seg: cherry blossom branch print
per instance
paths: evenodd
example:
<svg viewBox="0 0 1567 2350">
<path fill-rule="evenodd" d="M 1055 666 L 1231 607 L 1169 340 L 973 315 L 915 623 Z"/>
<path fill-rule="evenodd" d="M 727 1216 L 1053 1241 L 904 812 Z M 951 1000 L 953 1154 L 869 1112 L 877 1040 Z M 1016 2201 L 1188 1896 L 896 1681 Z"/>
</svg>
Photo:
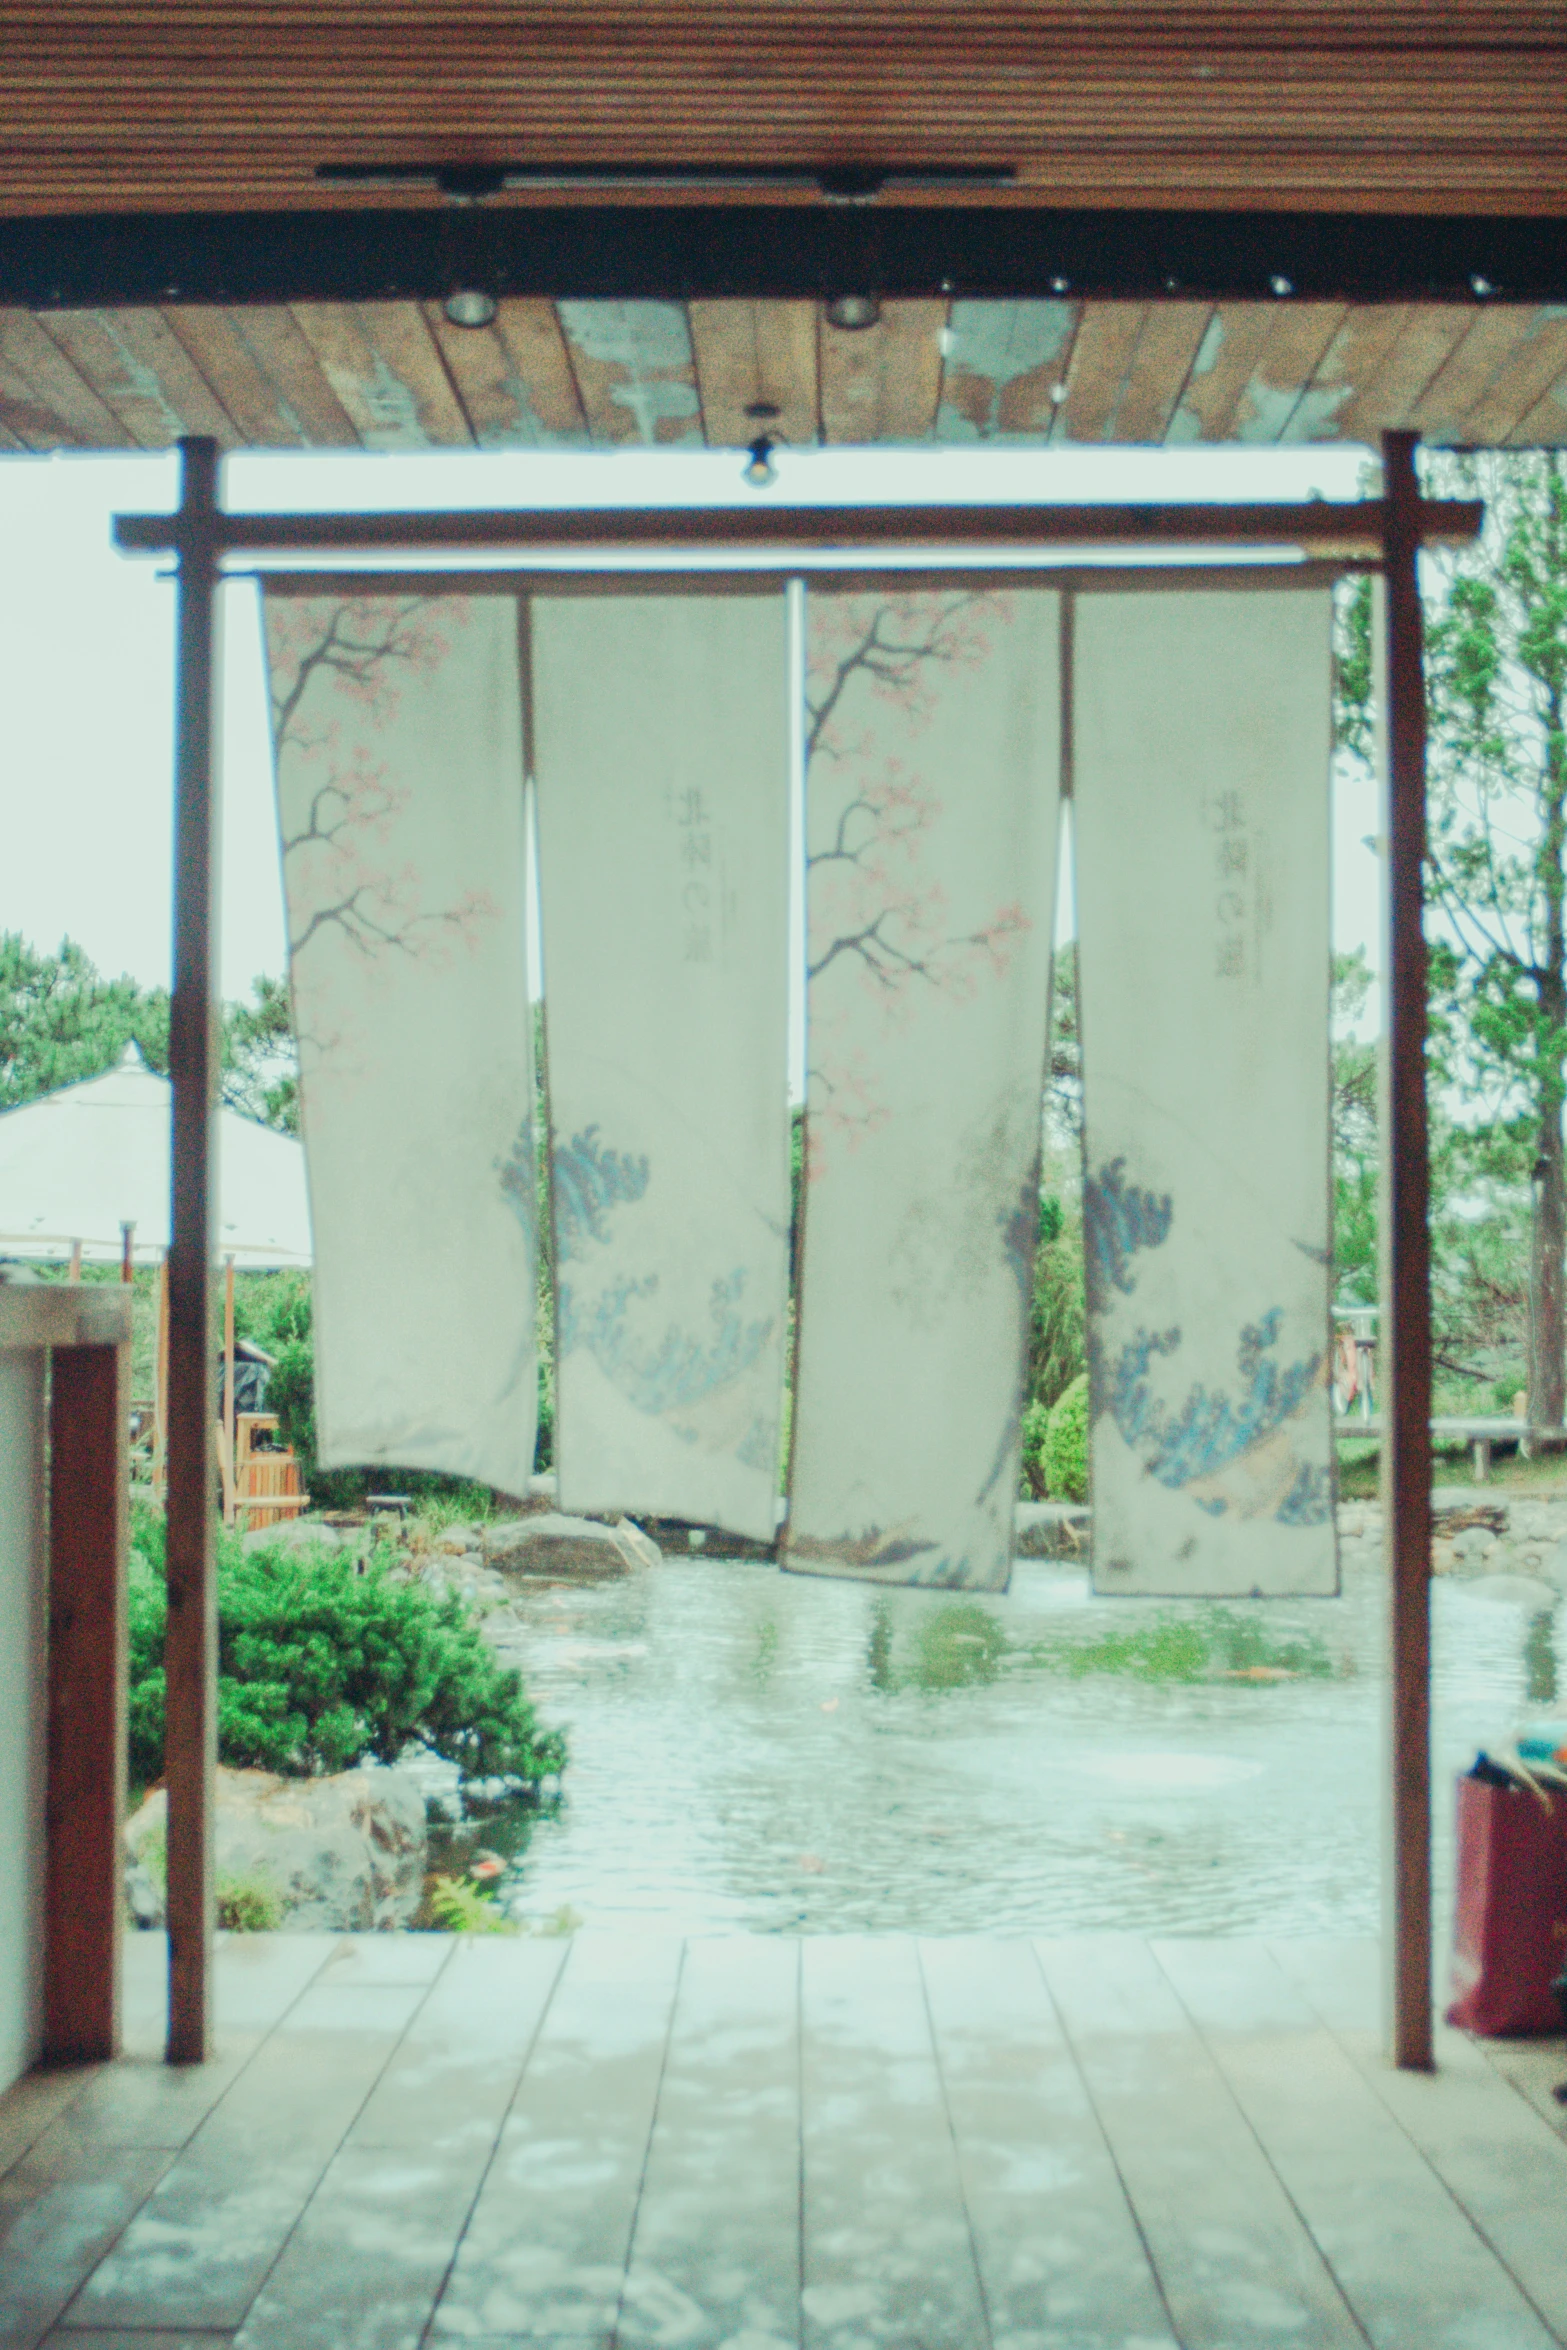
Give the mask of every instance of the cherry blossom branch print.
<svg viewBox="0 0 1567 2350">
<path fill-rule="evenodd" d="M 357 596 L 344 598 L 272 598 L 267 612 L 274 745 L 288 787 L 280 792 L 281 834 L 295 1018 L 301 1049 L 318 1055 L 345 1042 L 332 1007 L 335 956 L 321 952 L 328 940 L 366 965 L 386 956 L 408 957 L 439 971 L 475 943 L 500 910 L 488 890 L 471 887 L 446 903 L 434 902 L 414 861 L 398 854 L 399 824 L 412 796 L 367 739 L 394 724 L 408 684 L 435 674 L 468 616 L 460 598 Z"/>
<path fill-rule="evenodd" d="M 913 591 L 876 597 L 823 595 L 813 600 L 806 694 L 812 837 L 807 856 L 810 1157 L 809 1173 L 819 1173 L 825 1135 L 842 1135 L 850 1145 L 886 1119 L 872 1053 L 854 1040 L 866 1023 L 849 989 L 870 994 L 886 1027 L 905 1026 L 926 992 L 963 1004 L 1008 970 L 1016 942 L 1031 926 L 1020 902 L 1001 902 L 973 929 L 959 925 L 933 857 L 945 804 L 917 765 L 918 736 L 934 714 L 943 675 L 976 670 L 989 658 L 995 631 L 1011 621 L 1010 599 L 998 593 Z"/>
</svg>

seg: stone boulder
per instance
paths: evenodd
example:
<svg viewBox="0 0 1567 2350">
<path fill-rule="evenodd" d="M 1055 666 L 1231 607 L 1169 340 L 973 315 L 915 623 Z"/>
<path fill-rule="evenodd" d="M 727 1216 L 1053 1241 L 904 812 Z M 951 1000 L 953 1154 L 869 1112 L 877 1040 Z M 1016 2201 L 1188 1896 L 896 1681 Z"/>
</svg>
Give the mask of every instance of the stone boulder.
<svg viewBox="0 0 1567 2350">
<path fill-rule="evenodd" d="M 1085 1506 L 1062 1502 L 1018 1502 L 1015 1515 L 1015 1555 L 1019 1557 L 1086 1560 L 1090 1551 L 1091 1511 Z"/>
<path fill-rule="evenodd" d="M 427 1864 L 426 1811 L 415 1779 L 399 1769 L 367 1767 L 318 1779 L 285 1778 L 260 1770 L 218 1770 L 214 1866 L 221 1895 L 225 1881 L 267 1888 L 279 1897 L 285 1930 L 341 1932 L 396 1929 L 410 1923 L 421 1902 Z M 138 1925 L 161 1925 L 167 1795 L 160 1788 L 149 1795 L 126 1826 L 128 1899 Z"/>
<path fill-rule="evenodd" d="M 503 1574 L 561 1581 L 602 1581 L 622 1577 L 638 1569 L 661 1562 L 662 1553 L 641 1529 L 624 1519 L 614 1526 L 553 1511 L 496 1522 L 485 1529 L 482 1550 L 487 1565 Z"/>
<path fill-rule="evenodd" d="M 341 1529 L 319 1522 L 295 1517 L 249 1531 L 242 1537 L 242 1548 L 247 1553 L 276 1549 L 292 1552 L 312 1549 L 328 1552 L 338 1552 L 348 1547 L 348 1538 Z"/>
</svg>

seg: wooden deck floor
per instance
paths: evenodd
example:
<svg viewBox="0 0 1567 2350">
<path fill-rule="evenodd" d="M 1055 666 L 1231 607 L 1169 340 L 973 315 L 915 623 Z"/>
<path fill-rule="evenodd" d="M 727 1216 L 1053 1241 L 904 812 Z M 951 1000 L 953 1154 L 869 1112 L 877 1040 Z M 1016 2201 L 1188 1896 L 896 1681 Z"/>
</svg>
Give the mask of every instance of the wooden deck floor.
<svg viewBox="0 0 1567 2350">
<path fill-rule="evenodd" d="M 547 2342 L 644 2350 L 1255 2350 L 1539 2350 L 1567 2341 L 1567 2146 L 1549 2089 L 1567 2070 L 1562 2043 L 1488 2051 L 1444 2033 L 1436 2080 L 1392 2074 L 1377 2052 L 1374 1948 L 1316 1943 L 735 1938 L 680 1942 L 586 1935 L 564 1942 L 401 1937 L 237 1937 L 221 1952 L 219 2060 L 186 2074 L 159 2065 L 162 1940 L 135 1937 L 128 1955 L 129 2058 L 116 2066 L 33 2076 L 0 2101 L 0 2346 L 95 2350 L 415 2350 L 418 2344 Z"/>
</svg>

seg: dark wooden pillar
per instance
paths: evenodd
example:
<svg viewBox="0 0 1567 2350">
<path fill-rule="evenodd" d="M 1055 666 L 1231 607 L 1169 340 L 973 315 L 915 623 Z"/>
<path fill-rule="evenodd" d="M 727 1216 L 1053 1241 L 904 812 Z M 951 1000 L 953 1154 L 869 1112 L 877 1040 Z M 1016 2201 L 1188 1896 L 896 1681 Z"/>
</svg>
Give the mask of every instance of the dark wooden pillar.
<svg viewBox="0 0 1567 2350">
<path fill-rule="evenodd" d="M 1386 760 L 1385 1037 L 1382 1085 L 1382 1411 L 1381 1498 L 1389 1595 L 1391 1818 L 1390 1914 L 1383 1921 L 1392 1956 L 1391 2051 L 1397 2066 L 1432 2069 L 1431 1842 L 1429 1635 L 1431 1341 L 1426 1073 L 1426 951 L 1423 928 L 1423 868 L 1426 842 L 1423 632 L 1418 577 L 1421 525 L 1415 434 L 1384 434 Z"/>
<path fill-rule="evenodd" d="M 57 1345 L 51 1358 L 48 1660 L 43 2053 L 49 2063 L 108 2059 L 118 2053 L 120 1949 L 124 1906 L 122 1832 L 125 1796 L 128 1346 L 112 1344 Z"/>
<path fill-rule="evenodd" d="M 171 1244 L 168 1259 L 166 1778 L 168 1794 L 167 1909 L 170 1949 L 169 2062 L 200 2062 L 209 2054 L 211 2015 L 216 1612 L 212 1492 L 216 1398 L 212 1338 L 212 1262 L 216 1176 L 214 1111 L 218 1077 L 217 1003 L 218 859 L 213 743 L 218 451 L 208 438 L 180 442 L 181 474 L 178 540 L 175 746 L 174 969 L 170 1037 L 173 1096 Z"/>
</svg>

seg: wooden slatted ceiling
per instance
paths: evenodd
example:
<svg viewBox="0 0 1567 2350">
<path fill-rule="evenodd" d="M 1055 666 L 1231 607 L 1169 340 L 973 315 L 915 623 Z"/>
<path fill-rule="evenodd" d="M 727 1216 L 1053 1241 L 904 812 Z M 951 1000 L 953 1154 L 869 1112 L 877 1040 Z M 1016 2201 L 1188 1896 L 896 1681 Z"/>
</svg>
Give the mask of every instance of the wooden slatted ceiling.
<svg viewBox="0 0 1567 2350">
<path fill-rule="evenodd" d="M 1356 309 L 1333 303 L 888 302 L 870 330 L 839 331 L 811 303 L 731 301 L 677 303 L 509 299 L 484 330 L 453 328 L 440 305 L 409 302 L 0 313 L 0 447 L 16 450 L 163 448 L 185 433 L 212 433 L 225 448 L 513 448 L 743 446 L 760 428 L 758 405 L 778 411 L 766 428 L 788 444 L 1278 444 L 1371 439 L 1385 427 L 1415 427 L 1436 443 L 1567 444 L 1567 307 L 1412 305 Z"/>
<path fill-rule="evenodd" d="M 409 201 L 407 189 L 322 188 L 318 165 L 473 162 L 821 167 L 836 162 L 1006 166 L 1029 202 L 1547 212 L 1567 211 L 1567 13 L 1557 0 L 998 0 L 21 0 L 0 14 L 0 212 L 281 208 Z"/>
</svg>

